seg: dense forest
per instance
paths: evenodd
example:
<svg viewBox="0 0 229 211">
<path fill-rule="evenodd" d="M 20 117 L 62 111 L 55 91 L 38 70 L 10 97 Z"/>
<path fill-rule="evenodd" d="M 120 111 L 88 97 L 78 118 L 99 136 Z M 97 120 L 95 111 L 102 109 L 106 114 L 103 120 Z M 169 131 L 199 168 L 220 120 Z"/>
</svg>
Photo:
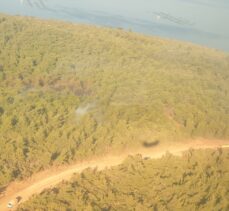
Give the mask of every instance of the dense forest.
<svg viewBox="0 0 229 211">
<path fill-rule="evenodd" d="M 44 191 L 41 195 L 33 197 L 27 202 L 19 207 L 18 211 L 27 211 L 34 210 L 44 211 L 48 210 L 53 211 L 97 210 L 110 211 L 116 210 L 125 211 L 129 210 L 144 211 L 153 210 L 151 211 L 170 210 L 200 210 L 204 211 L 219 210 L 224 211 L 229 210 L 229 150 L 218 149 L 218 150 L 195 151 L 191 150 L 187 152 L 181 157 L 177 157 L 167 154 L 163 158 L 154 160 L 148 159 L 144 159 L 140 156 L 130 157 L 121 165 L 100 172 L 92 169 L 85 170 L 82 174 L 74 176 L 70 182 L 64 182 L 58 186 L 49 190 Z"/>
<path fill-rule="evenodd" d="M 27 177 L 52 165 L 59 165 L 72 162 L 91 156 L 132 147 L 136 148 L 146 141 L 182 141 L 189 139 L 201 137 L 211 139 L 229 139 L 229 110 L 228 106 L 229 98 L 229 55 L 218 51 L 186 43 L 138 34 L 120 29 L 106 28 L 55 21 L 41 20 L 33 18 L 0 14 L 0 188 L 13 180 Z"/>
</svg>

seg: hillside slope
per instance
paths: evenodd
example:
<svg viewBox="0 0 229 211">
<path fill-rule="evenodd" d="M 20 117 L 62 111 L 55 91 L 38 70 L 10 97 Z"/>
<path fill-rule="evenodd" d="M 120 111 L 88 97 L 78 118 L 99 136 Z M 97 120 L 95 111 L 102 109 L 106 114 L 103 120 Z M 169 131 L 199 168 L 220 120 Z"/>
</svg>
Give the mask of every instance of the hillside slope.
<svg viewBox="0 0 229 211">
<path fill-rule="evenodd" d="M 220 139 L 229 139 L 229 117 L 228 113 L 229 91 L 229 55 L 220 52 L 181 42 L 140 35 L 122 30 L 52 21 L 47 21 L 30 18 L 5 16 L 1 14 L 0 19 L 0 166 L 0 187 L 17 178 L 26 177 L 51 165 L 57 165 L 75 161 L 93 155 L 115 151 L 130 147 L 135 148 L 141 146 L 143 142 L 151 142 L 158 140 L 162 143 L 170 141 L 178 141 L 198 137 Z"/>
</svg>

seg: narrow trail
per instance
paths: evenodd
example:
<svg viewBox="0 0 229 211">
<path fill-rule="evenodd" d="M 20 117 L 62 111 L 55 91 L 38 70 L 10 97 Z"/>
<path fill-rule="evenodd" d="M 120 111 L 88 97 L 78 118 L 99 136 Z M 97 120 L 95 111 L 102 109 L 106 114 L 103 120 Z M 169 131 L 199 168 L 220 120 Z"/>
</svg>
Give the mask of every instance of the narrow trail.
<svg viewBox="0 0 229 211">
<path fill-rule="evenodd" d="M 18 182 L 12 182 L 7 188 L 3 195 L 0 199 L 0 211 L 11 210 L 16 210 L 17 206 L 18 205 L 14 205 L 14 209 L 8 209 L 7 206 L 8 202 L 13 200 L 15 201 L 17 197 L 21 197 L 20 203 L 24 202 L 29 199 L 32 195 L 41 193 L 45 189 L 54 187 L 54 186 L 63 181 L 70 180 L 74 173 L 80 173 L 84 170 L 88 168 L 96 168 L 100 170 L 121 164 L 129 155 L 141 154 L 144 157 L 155 158 L 159 158 L 163 156 L 167 151 L 174 155 L 181 156 L 183 153 L 191 148 L 194 149 L 210 149 L 225 148 L 229 148 L 229 141 L 215 140 L 194 140 L 183 143 L 173 143 L 166 146 L 162 144 L 158 146 L 150 148 L 142 148 L 137 150 L 131 151 L 126 151 L 118 155 L 109 155 L 87 161 L 81 162 L 75 165 L 67 166 L 57 169 L 52 168 L 48 170 L 34 175 L 30 178 L 24 181 Z"/>
</svg>

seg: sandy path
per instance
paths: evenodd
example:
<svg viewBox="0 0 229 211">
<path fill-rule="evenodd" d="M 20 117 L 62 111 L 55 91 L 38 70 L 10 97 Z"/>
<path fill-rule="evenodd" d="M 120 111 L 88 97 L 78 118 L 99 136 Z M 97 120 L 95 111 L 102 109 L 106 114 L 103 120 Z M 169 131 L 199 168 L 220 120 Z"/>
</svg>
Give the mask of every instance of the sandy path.
<svg viewBox="0 0 229 211">
<path fill-rule="evenodd" d="M 196 149 L 207 149 L 213 148 L 215 149 L 220 147 L 225 148 L 229 148 L 229 141 L 213 140 L 194 140 L 188 142 L 182 143 L 174 143 L 168 146 L 162 145 L 157 146 L 152 148 L 142 148 L 131 152 L 129 151 L 124 152 L 120 155 L 112 155 L 105 156 L 88 161 L 83 162 L 73 165 L 57 169 L 52 168 L 49 170 L 39 173 L 24 181 L 20 182 L 14 182 L 10 184 L 5 192 L 3 197 L 0 198 L 0 211 L 10 210 L 6 206 L 9 201 L 14 200 L 19 196 L 22 197 L 20 203 L 21 203 L 29 199 L 32 195 L 41 193 L 45 189 L 53 187 L 59 183 L 64 180 L 70 180 L 73 174 L 82 172 L 85 168 L 96 168 L 100 170 L 121 164 L 128 155 L 140 154 L 144 157 L 159 158 L 167 152 L 169 152 L 175 155 L 182 155 L 183 152 L 191 148 Z M 16 209 L 16 205 L 14 208 Z"/>
</svg>

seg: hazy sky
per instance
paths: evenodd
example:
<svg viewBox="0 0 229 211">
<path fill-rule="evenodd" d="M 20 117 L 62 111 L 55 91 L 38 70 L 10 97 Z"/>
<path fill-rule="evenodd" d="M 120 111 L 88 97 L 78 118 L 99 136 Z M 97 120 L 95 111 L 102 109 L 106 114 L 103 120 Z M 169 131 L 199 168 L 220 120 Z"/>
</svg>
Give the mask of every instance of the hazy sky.
<svg viewBox="0 0 229 211">
<path fill-rule="evenodd" d="M 122 27 L 143 33 L 157 35 L 170 38 L 185 40 L 229 51 L 229 27 L 227 27 L 229 20 L 229 0 L 142 0 L 0 0 L 0 12 L 15 14 L 35 16 L 46 18 L 55 18 L 72 21 L 96 24 L 106 26 Z"/>
</svg>

